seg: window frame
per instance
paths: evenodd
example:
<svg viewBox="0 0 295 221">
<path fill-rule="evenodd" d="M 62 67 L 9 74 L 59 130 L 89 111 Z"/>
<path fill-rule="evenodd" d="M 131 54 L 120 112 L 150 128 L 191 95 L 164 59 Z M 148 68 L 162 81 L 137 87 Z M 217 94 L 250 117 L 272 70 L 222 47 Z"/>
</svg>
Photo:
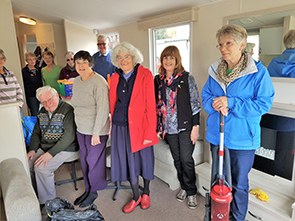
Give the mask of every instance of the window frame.
<svg viewBox="0 0 295 221">
<path fill-rule="evenodd" d="M 157 60 L 156 49 L 156 39 L 155 37 L 156 31 L 162 29 L 175 27 L 187 25 L 189 26 L 189 35 L 188 39 L 189 43 L 189 64 L 188 71 L 185 67 L 186 71 L 191 72 L 192 68 L 192 52 L 193 44 L 192 46 L 193 32 L 193 27 L 192 22 L 182 22 L 184 23 L 171 24 L 157 27 L 149 28 L 148 33 L 149 31 L 149 62 L 150 70 L 152 71 L 153 75 L 156 75 L 158 72 L 158 70 L 156 70 L 157 63 L 156 58 Z"/>
</svg>

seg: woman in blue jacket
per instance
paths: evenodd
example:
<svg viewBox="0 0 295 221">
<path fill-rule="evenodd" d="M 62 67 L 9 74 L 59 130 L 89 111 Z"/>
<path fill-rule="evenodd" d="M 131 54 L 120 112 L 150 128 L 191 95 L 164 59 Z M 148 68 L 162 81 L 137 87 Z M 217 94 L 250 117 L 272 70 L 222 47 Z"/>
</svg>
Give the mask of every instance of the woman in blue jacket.
<svg viewBox="0 0 295 221">
<path fill-rule="evenodd" d="M 217 47 L 221 54 L 221 58 L 214 63 L 209 68 L 209 77 L 203 88 L 202 93 L 203 105 L 205 110 L 208 114 L 206 139 L 211 145 L 212 155 L 219 144 L 219 111 L 225 116 L 224 137 L 224 146 L 229 149 L 229 155 L 231 166 L 231 171 L 233 190 L 232 189 L 233 199 L 231 206 L 231 220 L 244 221 L 246 216 L 248 201 L 248 175 L 253 165 L 255 150 L 260 147 L 260 120 L 262 115 L 268 112 L 271 107 L 274 95 L 274 89 L 268 72 L 261 62 L 254 61 L 250 54 L 245 53 L 245 49 L 247 41 L 247 32 L 243 27 L 232 25 L 225 25 L 218 31 L 216 35 L 218 43 Z"/>
<path fill-rule="evenodd" d="M 283 41 L 286 49 L 280 56 L 273 58 L 269 65 L 268 64 L 268 69 L 270 76 L 275 77 L 284 77 L 295 78 L 295 29 L 290 29 L 285 35 Z"/>
</svg>

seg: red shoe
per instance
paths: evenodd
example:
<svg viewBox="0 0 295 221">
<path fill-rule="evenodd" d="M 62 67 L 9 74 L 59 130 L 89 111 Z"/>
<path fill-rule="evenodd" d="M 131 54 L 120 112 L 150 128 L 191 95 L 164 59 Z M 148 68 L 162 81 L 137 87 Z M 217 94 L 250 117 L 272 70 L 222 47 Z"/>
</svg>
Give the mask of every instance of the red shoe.
<svg viewBox="0 0 295 221">
<path fill-rule="evenodd" d="M 142 195 L 141 204 L 141 209 L 148 209 L 150 206 L 150 196 L 146 194 L 144 194 Z"/>
<path fill-rule="evenodd" d="M 141 200 L 141 196 L 140 195 L 137 201 L 136 201 L 132 199 L 131 201 L 126 204 L 125 205 L 122 210 L 123 210 L 124 213 L 130 213 L 135 210 L 136 207 L 140 204 Z"/>
</svg>

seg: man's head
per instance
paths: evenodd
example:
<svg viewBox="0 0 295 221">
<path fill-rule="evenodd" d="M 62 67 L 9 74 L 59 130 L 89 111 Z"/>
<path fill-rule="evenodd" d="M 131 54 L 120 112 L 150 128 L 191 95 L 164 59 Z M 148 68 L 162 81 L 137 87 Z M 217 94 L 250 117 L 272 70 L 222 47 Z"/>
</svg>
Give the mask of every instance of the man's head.
<svg viewBox="0 0 295 221">
<path fill-rule="evenodd" d="M 44 86 L 42 87 L 37 89 L 36 94 L 36 96 L 37 98 L 47 111 L 52 113 L 53 112 L 57 109 L 59 102 L 59 96 L 56 90 L 53 88 L 49 86 Z"/>
<path fill-rule="evenodd" d="M 102 34 L 100 34 L 99 36 L 98 34 L 97 41 L 97 45 L 99 50 L 102 54 L 106 54 L 108 50 L 109 46 L 109 41 L 107 36 Z"/>
</svg>

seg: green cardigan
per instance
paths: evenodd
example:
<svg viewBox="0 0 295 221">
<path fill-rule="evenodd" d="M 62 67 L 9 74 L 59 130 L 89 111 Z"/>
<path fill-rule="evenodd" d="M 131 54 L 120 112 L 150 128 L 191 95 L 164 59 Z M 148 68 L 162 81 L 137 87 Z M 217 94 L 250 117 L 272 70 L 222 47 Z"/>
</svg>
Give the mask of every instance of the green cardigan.
<svg viewBox="0 0 295 221">
<path fill-rule="evenodd" d="M 72 106 L 60 100 L 58 107 L 52 114 L 50 119 L 48 113 L 43 106 L 37 116 L 37 122 L 34 128 L 33 133 L 31 139 L 29 150 L 34 150 L 36 153 L 39 147 L 45 152 L 48 152 L 53 156 L 62 151 L 78 151 L 78 146 L 76 138 L 76 126 L 74 120 L 74 115 Z"/>
<path fill-rule="evenodd" d="M 55 65 L 51 71 L 48 71 L 46 67 L 42 68 L 41 73 L 42 71 L 42 75 L 43 85 L 47 85 L 52 87 L 54 88 L 59 92 L 58 84 L 57 81 L 59 78 L 60 73 L 61 69 L 61 67 L 57 65 Z"/>
</svg>

